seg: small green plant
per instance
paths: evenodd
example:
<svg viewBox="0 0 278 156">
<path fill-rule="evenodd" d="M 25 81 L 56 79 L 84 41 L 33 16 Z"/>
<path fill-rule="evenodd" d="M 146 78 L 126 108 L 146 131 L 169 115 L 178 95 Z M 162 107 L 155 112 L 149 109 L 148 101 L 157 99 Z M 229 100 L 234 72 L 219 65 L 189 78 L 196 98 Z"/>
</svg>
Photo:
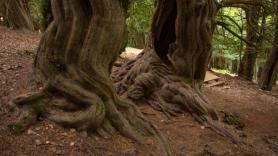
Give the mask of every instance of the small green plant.
<svg viewBox="0 0 278 156">
<path fill-rule="evenodd" d="M 237 129 L 242 130 L 245 126 L 245 125 L 242 121 L 239 115 L 236 113 L 225 112 L 224 114 L 224 118 L 223 121 L 228 124 L 233 126 Z"/>
</svg>

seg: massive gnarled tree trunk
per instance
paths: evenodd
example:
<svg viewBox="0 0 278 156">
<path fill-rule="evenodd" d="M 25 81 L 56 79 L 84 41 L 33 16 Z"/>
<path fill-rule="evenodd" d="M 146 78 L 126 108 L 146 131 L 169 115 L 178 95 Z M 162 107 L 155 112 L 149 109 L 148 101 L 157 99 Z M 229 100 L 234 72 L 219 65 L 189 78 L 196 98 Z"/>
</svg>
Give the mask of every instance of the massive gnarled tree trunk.
<svg viewBox="0 0 278 156">
<path fill-rule="evenodd" d="M 140 142 L 144 142 L 144 136 L 157 136 L 162 142 L 163 140 L 156 128 L 151 123 L 146 120 L 134 104 L 120 99 L 117 95 L 110 77 L 110 73 L 113 63 L 117 58 L 120 52 L 125 32 L 125 20 L 128 1 L 124 0 L 52 0 L 51 3 L 54 20 L 48 27 L 41 41 L 35 63 L 35 72 L 39 79 L 45 82 L 44 88 L 35 94 L 16 98 L 14 101 L 22 110 L 22 115 L 19 121 L 11 126 L 11 129 L 16 132 L 24 130 L 26 127 L 35 122 L 38 116 L 43 116 L 61 125 L 69 127 L 74 127 L 79 130 L 90 131 L 95 131 L 104 136 L 113 134 L 117 130 L 125 136 L 135 139 Z M 164 152 L 168 154 L 169 150 L 164 143 Z"/>
<path fill-rule="evenodd" d="M 23 29 L 34 30 L 34 26 L 31 19 L 28 6 L 28 1 L 26 0 L 4 0 L 6 13 L 5 11 L 5 17 L 4 17 L 8 24 L 8 26 L 17 29 Z"/>
<path fill-rule="evenodd" d="M 262 71 L 262 72 L 260 75 L 259 83 L 259 87 L 264 90 L 272 90 L 272 87 L 275 82 L 276 84 L 276 80 L 278 72 L 278 17 L 276 17 L 275 32 L 272 49 L 271 50 L 267 57 L 267 59 Z M 278 16 L 278 10 L 276 10 L 276 16 Z"/>
<path fill-rule="evenodd" d="M 200 88 L 203 82 L 208 65 L 211 56 L 212 40 L 215 13 L 217 8 L 213 0 L 196 1 L 194 0 L 158 0 L 148 44 L 146 45 L 145 49 L 136 60 L 124 64 L 123 67 L 115 71 L 113 78 L 117 88 L 117 92 L 124 97 L 127 97 L 137 103 L 148 103 L 156 109 L 162 111 L 169 117 L 174 116 L 185 110 L 192 114 L 194 118 L 201 122 L 203 122 L 210 118 L 217 119 L 217 115 L 201 92 Z"/>
<path fill-rule="evenodd" d="M 258 53 L 262 44 L 259 37 L 259 22 L 260 16 L 259 14 L 260 6 L 250 6 L 250 9 L 246 10 L 245 9 L 247 21 L 247 35 L 246 40 L 252 44 L 247 44 L 243 58 L 240 64 L 240 67 L 238 73 L 239 76 L 247 80 L 252 81 L 253 79 L 255 65 Z"/>
</svg>

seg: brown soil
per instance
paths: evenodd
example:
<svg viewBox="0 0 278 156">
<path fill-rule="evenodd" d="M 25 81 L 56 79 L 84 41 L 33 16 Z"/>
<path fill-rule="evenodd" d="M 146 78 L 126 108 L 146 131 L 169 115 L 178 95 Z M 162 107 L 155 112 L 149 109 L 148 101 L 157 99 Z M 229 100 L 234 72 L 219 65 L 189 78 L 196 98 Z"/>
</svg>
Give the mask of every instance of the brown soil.
<svg viewBox="0 0 278 156">
<path fill-rule="evenodd" d="M 62 155 L 82 155 L 119 156 L 124 155 L 128 156 L 139 155 L 160 155 L 150 141 L 146 146 L 140 146 L 133 142 L 133 141 L 117 135 L 107 139 L 101 138 L 94 134 L 88 134 L 84 132 L 78 132 L 73 129 L 64 129 L 48 121 L 40 121 L 23 134 L 19 135 L 12 135 L 6 126 L 16 120 L 17 115 L 8 102 L 17 95 L 28 92 L 32 90 L 32 54 L 25 50 L 35 50 L 39 42 L 40 36 L 32 33 L 20 31 L 13 31 L 0 26 L 0 106 L 0 156 L 24 155 L 33 156 L 39 155 L 43 156 Z M 233 156 L 250 155 L 248 156 L 261 155 L 270 156 L 278 155 L 278 96 L 278 87 L 275 88 L 273 92 L 265 92 L 258 89 L 255 84 L 227 76 L 219 75 L 226 84 L 222 86 L 209 88 L 205 87 L 204 92 L 220 114 L 224 112 L 233 112 L 238 113 L 246 126 L 241 133 L 246 146 L 242 147 L 232 143 L 230 140 L 215 133 L 208 127 L 204 127 L 197 123 L 187 114 L 182 115 L 175 119 L 169 120 L 162 113 L 157 112 L 146 106 L 142 106 L 142 112 L 159 128 L 169 141 L 175 155 L 185 156 L 186 155 L 202 155 Z"/>
</svg>

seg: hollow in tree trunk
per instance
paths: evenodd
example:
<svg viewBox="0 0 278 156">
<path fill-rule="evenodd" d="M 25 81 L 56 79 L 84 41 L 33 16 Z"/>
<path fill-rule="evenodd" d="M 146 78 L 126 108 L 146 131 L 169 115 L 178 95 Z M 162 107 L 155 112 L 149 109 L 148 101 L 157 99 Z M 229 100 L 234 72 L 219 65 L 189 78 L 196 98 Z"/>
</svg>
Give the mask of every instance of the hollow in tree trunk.
<svg viewBox="0 0 278 156">
<path fill-rule="evenodd" d="M 31 19 L 27 0 L 4 0 L 6 12 L 5 13 L 5 17 L 4 17 L 7 22 L 8 26 L 17 29 L 23 29 L 34 30 L 34 26 Z"/>
<path fill-rule="evenodd" d="M 164 153 L 170 154 L 170 151 L 163 138 L 152 124 L 146 119 L 132 102 L 124 101 L 118 97 L 110 79 L 110 73 L 113 63 L 117 58 L 120 52 L 125 32 L 125 20 L 128 1 L 122 0 L 52 0 L 51 3 L 54 20 L 49 25 L 41 41 L 35 61 L 35 72 L 38 80 L 45 82 L 44 88 L 37 93 L 16 98 L 13 102 L 19 106 L 22 112 L 19 121 L 9 127 L 15 132 L 20 132 L 26 129 L 29 125 L 34 124 L 39 116 L 47 118 L 61 125 L 68 127 L 73 127 L 82 131 L 94 131 L 105 137 L 112 135 L 115 131 L 119 131 L 123 135 L 136 140 L 140 142 L 144 142 L 145 137 L 157 137 L 160 142 L 163 146 Z"/>
<path fill-rule="evenodd" d="M 122 97 L 127 97 L 138 104 L 148 103 L 154 108 L 165 113 L 170 118 L 177 115 L 182 112 L 186 111 L 192 114 L 195 119 L 201 122 L 205 122 L 209 119 L 218 119 L 216 112 L 210 105 L 208 101 L 200 91 L 206 72 L 211 55 L 213 28 L 213 22 L 216 11 L 216 6 L 213 0 L 196 1 L 174 0 L 158 0 L 151 31 L 149 39 L 144 51 L 134 60 L 127 63 L 113 73 L 113 78 L 118 92 Z"/>
</svg>

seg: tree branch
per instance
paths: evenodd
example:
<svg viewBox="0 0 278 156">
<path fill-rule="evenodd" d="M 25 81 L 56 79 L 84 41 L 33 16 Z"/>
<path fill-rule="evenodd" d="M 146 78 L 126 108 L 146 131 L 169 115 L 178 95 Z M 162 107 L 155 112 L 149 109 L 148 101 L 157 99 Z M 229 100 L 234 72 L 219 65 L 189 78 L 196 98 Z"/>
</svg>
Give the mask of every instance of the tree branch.
<svg viewBox="0 0 278 156">
<path fill-rule="evenodd" d="M 222 0 L 222 1 L 218 3 L 218 8 L 221 9 L 219 8 L 230 7 L 236 7 L 244 9 L 248 9 L 248 5 L 257 6 L 261 6 L 263 7 L 267 5 L 266 3 L 268 2 L 265 0 Z"/>
<path fill-rule="evenodd" d="M 242 27 L 231 17 L 227 15 L 216 15 L 218 16 L 225 17 L 226 18 L 236 25 L 237 28 L 241 31 L 243 31 Z M 226 25 L 227 25 L 227 24 L 226 23 Z"/>
<path fill-rule="evenodd" d="M 233 35 L 247 44 L 250 45 L 255 46 L 253 45 L 255 44 L 251 43 L 245 39 L 243 38 L 235 32 L 230 29 L 226 23 L 220 21 L 216 21 L 216 23 L 215 24 L 220 26 L 227 30 L 229 32 Z"/>
</svg>

